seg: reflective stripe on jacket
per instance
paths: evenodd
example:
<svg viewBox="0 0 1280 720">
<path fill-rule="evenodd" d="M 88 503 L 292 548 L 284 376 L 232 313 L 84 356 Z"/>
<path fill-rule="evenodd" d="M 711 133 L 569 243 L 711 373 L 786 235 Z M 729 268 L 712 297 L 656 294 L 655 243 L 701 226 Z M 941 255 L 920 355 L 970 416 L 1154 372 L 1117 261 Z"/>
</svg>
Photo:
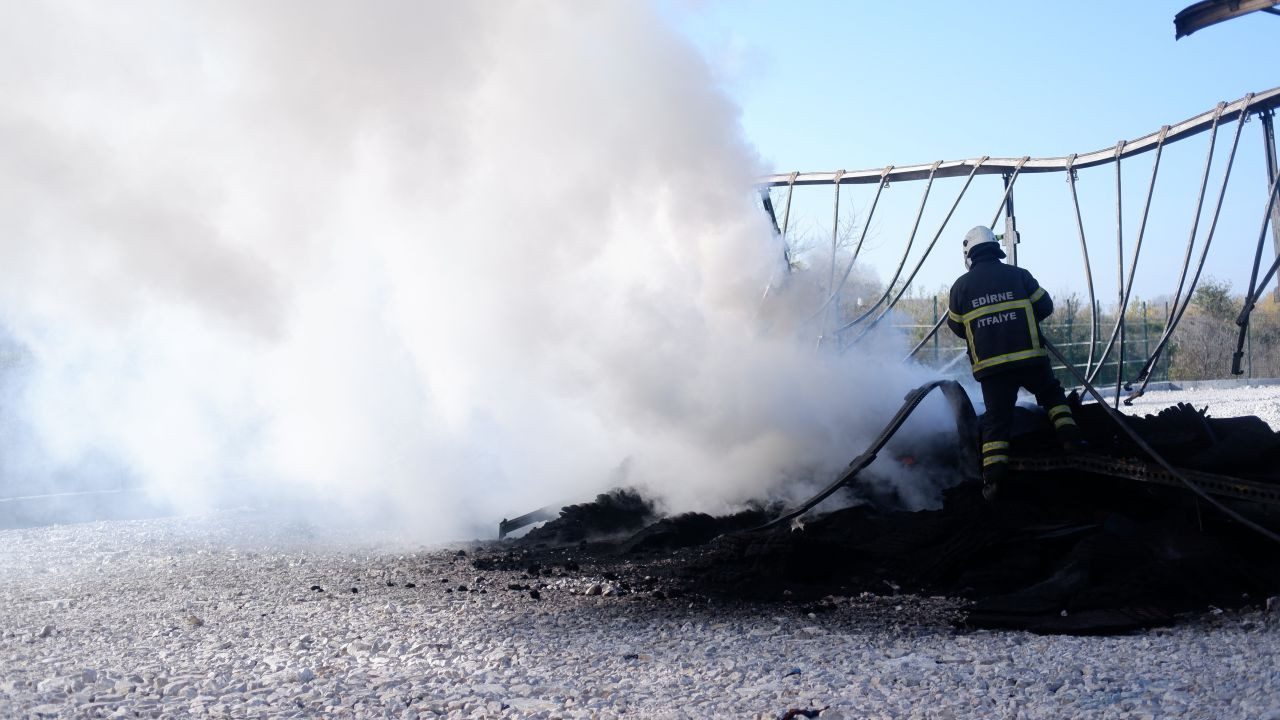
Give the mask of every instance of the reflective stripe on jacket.
<svg viewBox="0 0 1280 720">
<path fill-rule="evenodd" d="M 952 285 L 949 302 L 948 325 L 960 337 L 965 338 L 975 379 L 1014 366 L 1039 362 L 1048 355 L 1041 344 L 1038 322 L 1052 313 L 1052 300 L 1029 272 L 1024 269 L 989 258 L 974 261 L 970 270 Z"/>
</svg>

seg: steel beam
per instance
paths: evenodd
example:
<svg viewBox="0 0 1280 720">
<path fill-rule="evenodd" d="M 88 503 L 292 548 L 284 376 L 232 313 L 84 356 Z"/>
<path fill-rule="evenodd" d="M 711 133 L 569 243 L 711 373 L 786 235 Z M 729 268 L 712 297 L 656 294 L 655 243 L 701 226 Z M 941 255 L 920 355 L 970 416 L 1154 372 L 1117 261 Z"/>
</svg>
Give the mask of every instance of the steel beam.
<svg viewBox="0 0 1280 720">
<path fill-rule="evenodd" d="M 1000 158 L 955 160 L 938 163 L 933 175 L 937 178 L 968 176 L 978 164 L 977 175 L 1006 174 L 1022 164 L 1022 173 L 1064 172 L 1070 156 L 1044 158 Z M 934 169 L 934 162 L 892 168 L 886 173 L 884 167 L 844 172 L 839 177 L 840 184 L 864 184 L 927 179 Z M 1254 95 L 1251 102 L 1248 97 L 1225 104 L 1217 122 L 1225 123 L 1235 119 L 1247 107 L 1249 112 L 1280 107 L 1280 86 Z M 837 171 L 802 173 L 780 173 L 759 178 L 758 184 L 765 186 L 810 185 L 829 185 L 837 180 Z M 1213 127 L 1217 109 L 1215 108 L 1168 127 L 1163 144 L 1170 143 L 1196 135 Z M 1072 166 L 1077 170 L 1109 163 L 1117 159 L 1114 145 L 1096 151 L 1076 155 Z M 1153 150 L 1160 144 L 1161 131 L 1158 130 L 1126 143 L 1119 157 L 1127 158 Z"/>
<path fill-rule="evenodd" d="M 1005 193 L 1004 211 L 1005 215 L 1005 227 L 1003 235 L 1004 250 L 1011 265 L 1018 266 L 1017 246 L 1020 240 L 1016 227 L 1016 217 L 1014 211 L 1014 201 L 1011 184 L 1012 172 L 1005 172 L 1002 177 Z"/>
<path fill-rule="evenodd" d="M 1269 187 L 1274 183 L 1277 172 L 1277 154 L 1273 120 L 1274 110 L 1268 109 L 1259 113 L 1262 123 L 1264 148 Z M 1272 203 L 1270 211 L 1270 221 L 1275 255 L 1280 258 L 1280 203 Z M 1278 275 L 1276 293 L 1280 299 L 1280 276 Z"/>
</svg>

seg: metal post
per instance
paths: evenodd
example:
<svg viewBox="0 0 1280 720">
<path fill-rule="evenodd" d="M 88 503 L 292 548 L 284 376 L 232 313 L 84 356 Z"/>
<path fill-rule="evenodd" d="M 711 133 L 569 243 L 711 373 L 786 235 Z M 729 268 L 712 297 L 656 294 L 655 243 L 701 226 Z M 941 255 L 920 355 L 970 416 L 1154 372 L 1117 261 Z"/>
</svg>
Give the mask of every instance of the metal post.
<svg viewBox="0 0 1280 720">
<path fill-rule="evenodd" d="M 1003 173 L 1002 177 L 1006 195 L 1005 206 L 1005 218 L 1004 249 L 1010 265 L 1018 266 L 1017 247 L 1019 240 L 1016 225 L 1016 218 L 1014 212 L 1014 203 L 1010 173 Z"/>
<path fill-rule="evenodd" d="M 1277 172 L 1277 152 L 1273 121 L 1274 110 L 1268 109 L 1259 113 L 1262 123 L 1263 139 L 1268 178 L 1268 186 L 1274 183 Z M 1271 227 L 1274 247 L 1276 254 L 1280 257 L 1280 202 L 1271 207 Z M 1280 275 L 1277 275 L 1277 299 L 1280 300 Z"/>
<path fill-rule="evenodd" d="M 819 337 L 819 345 L 831 328 L 840 325 L 839 311 L 840 305 L 839 291 L 836 287 L 835 282 L 837 255 L 839 239 L 839 221 L 841 178 L 844 174 L 844 169 L 836 173 L 834 181 L 834 195 L 830 261 L 829 266 L 829 280 L 827 291 L 832 300 Z M 834 323 L 832 319 L 832 314 L 833 308 L 835 315 Z"/>
<path fill-rule="evenodd" d="M 933 347 L 934 361 L 935 365 L 938 363 L 940 350 L 938 333 L 934 333 L 933 340 Z M 936 326 L 939 320 L 938 303 L 938 298 L 936 293 L 933 298 L 933 321 Z"/>
<path fill-rule="evenodd" d="M 1143 356 L 1145 357 L 1149 355 L 1148 315 L 1147 310 L 1147 304 L 1145 300 L 1142 303 L 1142 326 L 1144 351 Z"/>
<path fill-rule="evenodd" d="M 1124 273 L 1122 195 L 1121 156 L 1126 142 L 1122 140 L 1117 143 L 1115 152 L 1116 186 L 1116 218 L 1117 238 L 1118 318 L 1119 346 L 1116 369 L 1115 395 L 1113 407 L 1119 409 L 1123 373 L 1125 333 L 1126 291 Z"/>
<path fill-rule="evenodd" d="M 1166 361 L 1165 374 L 1165 379 L 1167 382 L 1170 378 L 1170 374 L 1173 357 L 1173 352 L 1172 349 Z M 1164 304 L 1164 309 L 1165 325 L 1167 326 L 1170 319 L 1170 309 L 1169 302 L 1166 300 Z M 1150 369 L 1154 374 L 1155 368 L 1154 366 Z"/>
<path fill-rule="evenodd" d="M 1067 339 L 1066 343 L 1067 351 L 1067 357 L 1070 363 L 1074 363 L 1075 359 L 1074 340 L 1073 335 L 1075 308 L 1071 307 L 1071 311 L 1068 315 L 1066 324 L 1067 332 Z"/>
<path fill-rule="evenodd" d="M 1246 336 L 1247 346 L 1247 377 L 1252 380 L 1252 354 L 1251 331 L 1251 326 L 1248 327 Z"/>
</svg>

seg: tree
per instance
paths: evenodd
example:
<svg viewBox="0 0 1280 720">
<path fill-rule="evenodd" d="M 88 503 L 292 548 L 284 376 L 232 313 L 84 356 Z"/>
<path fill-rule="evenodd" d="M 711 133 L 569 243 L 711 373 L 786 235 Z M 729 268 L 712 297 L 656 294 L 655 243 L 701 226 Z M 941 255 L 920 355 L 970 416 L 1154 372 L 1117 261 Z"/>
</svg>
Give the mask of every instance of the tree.
<svg viewBox="0 0 1280 720">
<path fill-rule="evenodd" d="M 1207 278 L 1196 288 L 1187 311 L 1176 331 L 1174 348 L 1175 353 L 1170 373 L 1173 379 L 1203 379 L 1224 378 L 1230 376 L 1231 353 L 1236 337 L 1234 318 L 1240 303 L 1231 297 L 1229 282 Z"/>
<path fill-rule="evenodd" d="M 1239 304 L 1231 297 L 1231 284 L 1227 281 L 1219 281 L 1212 278 L 1208 278 L 1197 287 L 1191 301 L 1192 305 L 1205 316 L 1217 320 L 1229 321 L 1234 318 Z"/>
</svg>

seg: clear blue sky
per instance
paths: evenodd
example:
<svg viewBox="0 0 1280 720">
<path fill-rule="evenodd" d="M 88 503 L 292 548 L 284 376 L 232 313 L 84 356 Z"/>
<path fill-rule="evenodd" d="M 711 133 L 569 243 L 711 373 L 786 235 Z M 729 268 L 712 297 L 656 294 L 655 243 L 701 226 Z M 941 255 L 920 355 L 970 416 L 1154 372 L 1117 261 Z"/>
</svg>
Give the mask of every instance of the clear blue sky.
<svg viewBox="0 0 1280 720">
<path fill-rule="evenodd" d="M 662 10 L 701 49 L 741 108 L 744 131 L 771 169 L 781 172 L 868 168 L 982 156 L 1054 156 L 1095 150 L 1148 133 L 1247 94 L 1280 85 L 1275 52 L 1280 45 L 1280 18 L 1259 12 L 1216 25 L 1175 42 L 1172 17 L 1192 0 L 1133 2 L 1042 2 L 902 3 L 880 2 L 687 2 L 668 0 Z M 1191 210 L 1207 146 L 1207 134 L 1174 145 L 1165 152 L 1136 285 L 1139 296 L 1154 297 L 1172 290 L 1190 226 Z M 1051 289 L 1083 289 L 1083 272 L 1068 190 L 1061 174 L 1020 180 L 1016 195 L 1023 263 Z M 1206 273 L 1246 286 L 1266 188 L 1259 121 L 1246 123 Z M 1115 211 L 1114 168 L 1081 172 L 1080 185 L 1095 279 L 1103 302 L 1115 298 Z M 999 198 L 998 177 L 980 178 L 943 236 L 919 278 L 925 288 L 948 283 L 962 268 L 957 247 L 966 228 L 988 222 Z M 885 192 L 894 198 L 877 212 L 869 261 L 885 276 L 895 262 L 923 186 L 919 183 L 898 183 Z M 1148 181 L 1152 157 L 1150 152 L 1124 163 L 1126 263 Z M 811 189 L 796 212 L 797 227 L 818 236 L 829 232 L 831 191 Z M 918 243 L 928 241 L 960 184 L 936 183 Z M 1205 227 L 1235 125 L 1223 126 L 1201 236 Z M 873 189 L 864 185 L 847 192 L 850 212 L 864 212 Z"/>
</svg>

